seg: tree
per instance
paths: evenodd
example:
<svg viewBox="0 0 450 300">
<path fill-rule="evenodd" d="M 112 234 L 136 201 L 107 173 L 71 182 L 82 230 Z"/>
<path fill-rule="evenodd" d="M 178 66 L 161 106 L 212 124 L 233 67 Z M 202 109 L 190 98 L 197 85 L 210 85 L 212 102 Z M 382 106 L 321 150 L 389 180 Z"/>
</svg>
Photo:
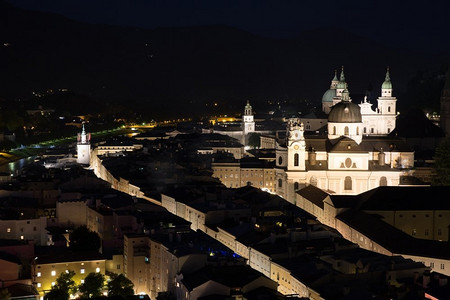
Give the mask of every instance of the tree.
<svg viewBox="0 0 450 300">
<path fill-rule="evenodd" d="M 84 298 L 88 298 L 97 297 L 101 296 L 101 291 L 103 288 L 105 279 L 103 274 L 99 273 L 89 273 L 85 278 L 83 283 L 79 286 L 79 290 L 83 295 Z"/>
<path fill-rule="evenodd" d="M 124 297 L 130 295 L 134 295 L 134 285 L 131 280 L 130 280 L 122 274 L 117 274 L 113 273 L 110 277 L 112 279 L 108 282 L 107 286 L 108 290 L 108 295 L 111 296 L 122 296 Z"/>
<path fill-rule="evenodd" d="M 250 133 L 249 137 L 248 138 L 248 143 L 250 147 L 255 148 L 259 148 L 260 146 L 260 134 L 256 133 Z"/>
<path fill-rule="evenodd" d="M 450 139 L 445 139 L 436 149 L 434 158 L 435 160 L 435 170 L 436 174 L 433 178 L 432 183 L 433 186 L 450 186 Z"/>
<path fill-rule="evenodd" d="M 90 230 L 85 226 L 80 226 L 73 231 L 69 236 L 70 242 L 70 248 L 75 251 L 85 251 L 92 250 L 99 251 L 101 244 L 100 238 L 97 233 Z"/>
<path fill-rule="evenodd" d="M 11 296 L 8 290 L 8 289 L 5 288 L 5 289 L 0 290 L 0 300 L 10 300 L 11 298 Z"/>
<path fill-rule="evenodd" d="M 46 300 L 60 300 L 69 299 L 69 295 L 77 293 L 77 287 L 73 279 L 75 272 L 70 270 L 60 274 L 50 292 L 45 295 L 44 298 Z"/>
</svg>

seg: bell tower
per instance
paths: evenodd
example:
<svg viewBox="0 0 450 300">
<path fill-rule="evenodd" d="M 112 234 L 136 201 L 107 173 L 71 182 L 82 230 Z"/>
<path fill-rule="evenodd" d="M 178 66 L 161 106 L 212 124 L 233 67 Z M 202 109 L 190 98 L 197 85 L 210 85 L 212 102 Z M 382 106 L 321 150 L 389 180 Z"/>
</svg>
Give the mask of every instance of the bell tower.
<svg viewBox="0 0 450 300">
<path fill-rule="evenodd" d="M 78 133 L 77 144 L 77 163 L 84 165 L 90 165 L 90 137 L 91 137 L 90 133 L 86 134 L 85 128 L 83 123 L 82 127 L 82 131 L 80 135 L 80 133 Z"/>
<path fill-rule="evenodd" d="M 254 116 L 252 112 L 252 107 L 249 102 L 248 100 L 244 110 L 243 121 L 243 130 L 244 136 L 250 133 L 255 131 L 255 127 Z"/>
<path fill-rule="evenodd" d="M 291 118 L 288 122 L 288 135 L 287 140 L 288 156 L 287 171 L 305 171 L 306 147 L 304 136 L 304 127 L 298 118 Z"/>
</svg>

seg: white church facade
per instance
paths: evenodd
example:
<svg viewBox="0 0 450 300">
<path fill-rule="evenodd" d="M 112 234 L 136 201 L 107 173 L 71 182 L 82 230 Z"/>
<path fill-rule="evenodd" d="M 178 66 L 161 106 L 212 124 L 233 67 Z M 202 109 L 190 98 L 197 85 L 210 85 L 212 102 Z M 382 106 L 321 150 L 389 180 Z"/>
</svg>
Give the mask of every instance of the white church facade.
<svg viewBox="0 0 450 300">
<path fill-rule="evenodd" d="M 324 112 L 328 114 L 327 135 L 304 135 L 305 128 L 298 118 L 288 120 L 286 139 L 285 143 L 278 143 L 276 151 L 276 172 L 277 180 L 276 193 L 289 201 L 293 202 L 295 198 L 295 191 L 307 185 L 312 184 L 330 193 L 341 194 L 358 194 L 380 186 L 397 186 L 401 184 L 401 176 L 407 174 L 414 164 L 414 152 L 402 140 L 386 136 L 395 128 L 396 112 L 396 98 L 392 96 L 392 86 L 388 69 L 381 90 L 381 95 L 378 99 L 378 107 L 372 111 L 372 105 L 365 100 L 359 105 L 352 102 L 349 93 L 343 70 L 338 81 L 336 74 L 331 83 L 330 89 L 324 94 L 322 105 Z"/>
<path fill-rule="evenodd" d="M 363 135 L 385 135 L 390 133 L 395 127 L 397 113 L 396 108 L 397 99 L 393 95 L 393 90 L 388 67 L 386 74 L 385 79 L 381 87 L 381 95 L 377 100 L 377 107 L 372 109 L 373 104 L 367 101 L 367 97 L 359 104 L 362 121 L 360 129 Z M 330 88 L 324 94 L 322 98 L 322 109 L 326 114 L 330 113 L 333 106 L 341 102 L 345 96 L 350 102 L 351 100 L 348 95 L 345 95 L 344 91 L 348 91 L 348 86 L 345 80 L 344 70 L 342 69 L 339 80 L 336 73 L 331 82 Z"/>
</svg>

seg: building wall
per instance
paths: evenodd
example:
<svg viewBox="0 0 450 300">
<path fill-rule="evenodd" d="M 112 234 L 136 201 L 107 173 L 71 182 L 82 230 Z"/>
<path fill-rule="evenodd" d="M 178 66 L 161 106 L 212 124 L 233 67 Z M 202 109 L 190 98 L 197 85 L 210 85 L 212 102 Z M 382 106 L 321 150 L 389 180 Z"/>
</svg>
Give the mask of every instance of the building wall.
<svg viewBox="0 0 450 300">
<path fill-rule="evenodd" d="M 105 275 L 106 264 L 106 260 L 89 260 L 73 262 L 73 261 L 40 264 L 38 258 L 36 265 L 32 267 L 32 275 L 36 284 L 37 291 L 41 297 L 46 293 L 51 290 L 52 285 L 56 283 L 56 280 L 59 275 L 67 270 L 71 270 L 75 272 L 73 279 L 77 285 L 81 284 L 86 276 L 90 273 L 95 273 L 97 272 Z"/>
<path fill-rule="evenodd" d="M 450 211 L 446 210 L 403 210 L 399 211 L 368 211 L 368 213 L 377 214 L 383 217 L 385 222 L 416 238 L 443 241 L 448 241 L 450 234 L 448 224 L 450 224 Z"/>
<path fill-rule="evenodd" d="M 46 229 L 47 225 L 47 217 L 41 217 L 36 219 L 12 220 L 0 220 L 0 239 L 30 240 L 34 241 L 35 245 L 46 245 L 50 241 L 49 236 Z"/>
<path fill-rule="evenodd" d="M 271 276 L 271 258 L 267 255 L 253 248 L 249 248 L 249 259 L 248 264 L 254 269 L 260 272 L 266 276 L 270 278 Z"/>
</svg>

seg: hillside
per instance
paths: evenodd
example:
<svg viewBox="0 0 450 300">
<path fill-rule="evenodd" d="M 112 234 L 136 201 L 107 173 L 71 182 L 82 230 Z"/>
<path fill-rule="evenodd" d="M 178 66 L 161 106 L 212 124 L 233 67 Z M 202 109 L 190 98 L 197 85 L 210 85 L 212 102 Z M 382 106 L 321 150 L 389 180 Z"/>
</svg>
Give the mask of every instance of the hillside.
<svg viewBox="0 0 450 300">
<path fill-rule="evenodd" d="M 359 102 L 369 85 L 373 87 L 373 98 L 377 97 L 379 87 L 383 80 L 386 66 L 390 66 L 396 96 L 405 94 L 408 83 L 419 70 L 436 70 L 447 61 L 448 55 L 428 57 L 424 54 L 391 48 L 337 29 L 326 29 L 307 32 L 294 39 L 273 39 L 259 37 L 237 29 L 223 26 L 210 26 L 186 28 L 162 28 L 151 30 L 79 23 L 57 15 L 20 9 L 0 1 L 0 43 L 0 98 L 12 100 L 31 97 L 31 92 L 65 88 L 94 99 L 92 106 L 120 103 L 156 118 L 164 116 L 190 116 L 195 113 L 229 113 L 241 111 L 246 100 L 250 99 L 255 109 L 263 110 L 267 101 L 288 101 L 296 103 L 306 100 L 318 106 L 322 95 L 328 87 L 334 71 L 344 64 L 349 88 L 354 100 Z M 407 100 L 399 98 L 399 108 L 407 104 Z M 217 106 L 211 106 L 216 101 Z"/>
</svg>

